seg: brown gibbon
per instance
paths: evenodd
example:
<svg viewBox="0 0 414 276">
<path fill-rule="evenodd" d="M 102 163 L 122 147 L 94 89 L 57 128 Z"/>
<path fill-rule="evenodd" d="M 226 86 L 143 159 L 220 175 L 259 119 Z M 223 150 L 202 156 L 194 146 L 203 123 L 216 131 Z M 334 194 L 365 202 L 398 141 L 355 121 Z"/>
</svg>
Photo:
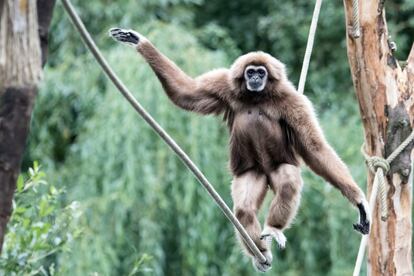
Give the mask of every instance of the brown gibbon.
<svg viewBox="0 0 414 276">
<path fill-rule="evenodd" d="M 246 253 L 250 255 L 256 268 L 261 271 L 266 271 L 271 267 L 272 255 L 264 237 L 272 237 L 281 248 L 285 248 L 286 238 L 282 232 L 289 226 L 297 211 L 300 201 L 302 182 L 300 165 L 303 159 L 309 168 L 337 188 L 359 211 L 359 222 L 354 224 L 354 228 L 363 234 L 369 233 L 370 221 L 367 201 L 364 194 L 353 179 L 346 166 L 327 142 L 317 120 L 312 106 L 307 97 L 297 92 L 287 77 L 284 64 L 267 53 L 261 52 L 253 52 L 240 56 L 229 69 L 224 68 L 213 70 L 194 78 L 187 75 L 178 66 L 165 56 L 146 38 L 135 31 L 113 28 L 108 32 L 115 40 L 132 45 L 146 60 L 160 81 L 166 93 L 173 103 L 183 109 L 203 114 L 222 114 L 230 132 L 230 168 L 233 178 L 231 189 L 234 213 L 266 258 L 264 263 L 256 259 L 250 250 L 239 237 Z M 269 188 L 274 194 L 264 226 L 263 231 L 256 215 Z"/>
</svg>

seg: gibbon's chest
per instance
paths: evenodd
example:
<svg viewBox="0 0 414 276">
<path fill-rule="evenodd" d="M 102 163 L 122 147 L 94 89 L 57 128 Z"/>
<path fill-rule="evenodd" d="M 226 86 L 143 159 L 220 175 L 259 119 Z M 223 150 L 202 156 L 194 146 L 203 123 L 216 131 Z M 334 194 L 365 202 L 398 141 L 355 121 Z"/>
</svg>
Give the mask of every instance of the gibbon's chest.
<svg viewBox="0 0 414 276">
<path fill-rule="evenodd" d="M 248 170 L 254 170 L 266 173 L 270 172 L 278 167 L 281 163 L 287 163 L 296 165 L 297 163 L 293 148 L 294 146 L 290 139 L 291 131 L 284 121 L 275 112 L 271 113 L 264 108 L 256 107 L 251 107 L 240 110 L 234 114 L 234 119 L 231 130 L 230 149 L 230 166 L 233 173 L 238 174 L 242 173 Z"/>
<path fill-rule="evenodd" d="M 242 135 L 251 136 L 258 138 L 260 138 L 255 136 L 265 137 L 268 139 L 281 139 L 282 130 L 279 121 L 281 117 L 277 114 L 271 113 L 265 109 L 260 107 L 247 107 L 235 113 L 232 130 L 231 129 L 232 134 L 238 135 L 238 134 Z"/>
</svg>

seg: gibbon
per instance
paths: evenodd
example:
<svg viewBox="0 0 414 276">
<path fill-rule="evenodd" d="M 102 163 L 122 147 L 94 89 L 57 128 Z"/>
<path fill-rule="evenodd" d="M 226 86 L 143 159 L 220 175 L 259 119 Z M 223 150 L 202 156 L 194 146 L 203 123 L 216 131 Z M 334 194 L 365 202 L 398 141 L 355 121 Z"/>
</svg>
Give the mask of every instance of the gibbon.
<svg viewBox="0 0 414 276">
<path fill-rule="evenodd" d="M 222 114 L 230 132 L 230 169 L 233 176 L 231 191 L 234 213 L 267 260 L 263 263 L 257 260 L 239 236 L 239 240 L 252 259 L 255 266 L 259 271 L 266 271 L 271 267 L 272 255 L 264 238 L 271 236 L 281 248 L 285 248 L 286 238 L 282 232 L 289 226 L 297 211 L 300 201 L 300 194 L 303 185 L 300 166 L 302 160 L 315 172 L 339 190 L 359 211 L 359 223 L 354 224 L 354 228 L 363 234 L 369 233 L 370 221 L 367 201 L 364 194 L 353 179 L 346 166 L 327 142 L 317 120 L 312 106 L 307 97 L 297 92 L 287 77 L 284 64 L 267 53 L 261 52 L 253 52 L 240 56 L 229 69 L 215 69 L 195 78 L 186 75 L 178 66 L 157 50 L 149 40 L 135 31 L 112 28 L 109 33 L 115 40 L 132 45 L 146 60 L 160 81 L 166 93 L 175 105 L 183 109 L 203 114 Z M 269 188 L 274 194 L 263 230 L 256 215 Z"/>
</svg>

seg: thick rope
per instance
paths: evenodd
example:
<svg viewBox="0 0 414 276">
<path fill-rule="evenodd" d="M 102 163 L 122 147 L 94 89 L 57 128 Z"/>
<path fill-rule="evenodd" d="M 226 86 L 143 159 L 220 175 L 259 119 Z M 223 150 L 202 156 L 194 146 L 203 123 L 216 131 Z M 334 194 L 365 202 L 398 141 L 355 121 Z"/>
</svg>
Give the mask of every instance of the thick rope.
<svg viewBox="0 0 414 276">
<path fill-rule="evenodd" d="M 363 155 L 371 172 L 375 173 L 373 185 L 369 201 L 370 212 L 372 221 L 374 214 L 375 203 L 377 198 L 378 191 L 380 191 L 380 208 L 381 218 L 383 221 L 387 219 L 388 214 L 387 197 L 387 187 L 386 183 L 385 174 L 390 170 L 390 164 L 414 139 L 414 129 L 409 136 L 385 159 L 381 157 L 375 156 L 369 156 L 364 149 L 364 144 L 361 150 Z M 359 276 L 363 260 L 365 253 L 366 246 L 368 242 L 368 235 L 364 235 L 361 240 L 353 274 L 353 276 Z"/>
<path fill-rule="evenodd" d="M 264 262 L 267 260 L 255 244 L 245 229 L 207 179 L 203 174 L 187 155 L 168 134 L 151 116 L 140 104 L 134 97 L 129 90 L 118 77 L 111 68 L 97 47 L 69 0 L 62 0 L 63 5 L 73 24 L 80 34 L 84 42 L 108 77 L 118 89 L 119 91 L 139 114 L 167 144 L 177 155 L 203 186 L 214 200 L 224 214 L 234 226 L 240 234 L 244 241 L 253 253 L 260 262 Z"/>
<path fill-rule="evenodd" d="M 363 147 L 362 146 L 361 151 L 366 161 L 368 167 L 373 174 L 374 172 L 374 183 L 378 182 L 378 188 L 380 192 L 380 200 L 381 218 L 384 222 L 388 216 L 387 199 L 386 201 L 387 195 L 387 190 L 385 178 L 384 174 L 388 172 L 390 168 L 389 162 L 381 157 L 376 156 L 372 156 L 367 155 Z"/>
<path fill-rule="evenodd" d="M 323 0 L 316 0 L 315 6 L 312 19 L 310 28 L 308 38 L 306 49 L 301 72 L 298 87 L 298 92 L 302 94 L 304 91 L 305 84 L 311 56 L 313 48 L 317 25 L 321 7 L 322 1 Z"/>
<path fill-rule="evenodd" d="M 352 21 L 353 27 L 352 34 L 353 38 L 359 38 L 360 36 L 360 25 L 359 6 L 359 0 L 354 0 L 352 1 L 352 5 L 353 19 L 352 17 L 353 23 Z"/>
</svg>

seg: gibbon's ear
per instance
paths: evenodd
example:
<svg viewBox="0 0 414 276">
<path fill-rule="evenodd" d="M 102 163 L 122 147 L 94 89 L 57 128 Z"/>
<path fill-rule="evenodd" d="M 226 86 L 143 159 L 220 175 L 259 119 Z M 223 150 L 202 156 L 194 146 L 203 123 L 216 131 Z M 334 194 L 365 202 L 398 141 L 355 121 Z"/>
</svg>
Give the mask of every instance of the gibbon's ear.
<svg viewBox="0 0 414 276">
<path fill-rule="evenodd" d="M 231 78 L 234 80 L 241 80 L 244 76 L 244 72 L 245 68 L 249 65 L 261 65 L 265 66 L 268 71 L 268 78 L 271 80 L 281 80 L 288 77 L 286 75 L 285 65 L 281 62 L 269 54 L 259 51 L 257 52 L 251 52 L 241 56 L 234 62 L 230 69 L 231 73 Z"/>
</svg>

